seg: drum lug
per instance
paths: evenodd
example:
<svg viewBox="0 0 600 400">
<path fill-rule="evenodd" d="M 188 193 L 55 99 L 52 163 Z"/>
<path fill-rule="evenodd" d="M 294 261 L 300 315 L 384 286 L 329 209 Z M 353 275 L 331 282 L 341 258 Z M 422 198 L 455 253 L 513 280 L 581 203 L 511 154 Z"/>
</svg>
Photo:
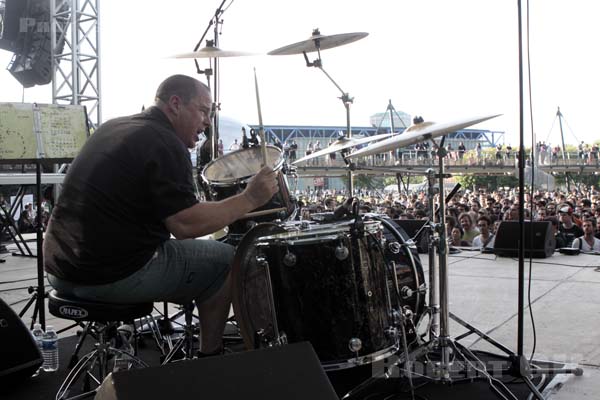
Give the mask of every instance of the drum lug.
<svg viewBox="0 0 600 400">
<path fill-rule="evenodd" d="M 398 340 L 399 336 L 399 332 L 398 328 L 394 327 L 387 327 L 384 332 L 387 337 L 395 342 Z"/>
</svg>

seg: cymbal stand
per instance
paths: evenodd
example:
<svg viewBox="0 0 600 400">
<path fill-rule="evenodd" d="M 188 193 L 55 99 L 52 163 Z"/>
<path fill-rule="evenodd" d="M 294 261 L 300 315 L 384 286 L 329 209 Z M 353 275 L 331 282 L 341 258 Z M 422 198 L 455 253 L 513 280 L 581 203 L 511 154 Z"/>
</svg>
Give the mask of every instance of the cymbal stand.
<svg viewBox="0 0 600 400">
<path fill-rule="evenodd" d="M 353 102 L 354 98 L 349 95 L 349 93 L 344 91 L 339 85 L 327 72 L 323 67 L 320 50 L 320 39 L 313 39 L 318 54 L 317 59 L 311 62 L 309 60 L 306 52 L 303 52 L 307 67 L 314 67 L 320 69 L 341 93 L 340 99 L 342 100 L 346 111 L 346 137 L 350 139 L 352 135 L 351 129 L 350 112 L 350 106 Z M 352 197 L 354 192 L 353 175 L 353 170 L 351 167 L 348 171 L 348 182 L 349 196 Z M 319 35 L 320 33 L 318 29 L 313 31 L 313 35 Z"/>
</svg>

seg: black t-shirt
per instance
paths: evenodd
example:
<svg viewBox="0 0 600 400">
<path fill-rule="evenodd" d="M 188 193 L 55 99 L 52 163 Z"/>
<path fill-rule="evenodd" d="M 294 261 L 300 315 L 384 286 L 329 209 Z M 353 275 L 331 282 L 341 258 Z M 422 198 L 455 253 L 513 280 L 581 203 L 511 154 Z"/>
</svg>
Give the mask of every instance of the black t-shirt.
<svg viewBox="0 0 600 400">
<path fill-rule="evenodd" d="M 560 228 L 559 226 L 559 231 L 563 234 L 566 240 L 566 247 L 570 247 L 571 246 L 574 239 L 578 237 L 583 236 L 583 231 L 580 227 L 575 224 L 570 228 L 566 228 L 561 224 Z"/>
<path fill-rule="evenodd" d="M 171 124 L 160 109 L 153 107 L 140 114 L 116 119 L 103 123 L 88 140 L 68 170 L 59 199 L 54 209 L 45 239 L 45 268 L 47 272 L 68 281 L 84 284 L 101 284 L 114 282 L 130 275 L 145 265 L 153 255 L 159 245 L 171 236 L 163 222 L 165 218 L 193 205 L 197 202 L 194 189 L 191 160 L 187 148 L 176 135 Z"/>
</svg>

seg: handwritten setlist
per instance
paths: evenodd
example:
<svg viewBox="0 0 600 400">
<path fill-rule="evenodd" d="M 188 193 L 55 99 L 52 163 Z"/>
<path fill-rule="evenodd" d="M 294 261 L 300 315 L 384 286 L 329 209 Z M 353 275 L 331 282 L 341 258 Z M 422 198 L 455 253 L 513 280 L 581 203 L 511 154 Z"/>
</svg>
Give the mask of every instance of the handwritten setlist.
<svg viewBox="0 0 600 400">
<path fill-rule="evenodd" d="M 42 146 L 44 154 L 43 158 L 73 158 L 77 155 L 87 138 L 87 128 L 85 119 L 85 115 L 81 107 L 53 105 L 40 105 L 40 123 Z"/>
<path fill-rule="evenodd" d="M 88 131 L 86 123 L 86 117 L 83 106 L 44 104 L 7 103 L 0 103 L 0 160 L 32 160 L 41 158 L 50 159 L 59 159 L 74 158 L 78 153 L 88 137 Z"/>
<path fill-rule="evenodd" d="M 37 158 L 37 142 L 34 133 L 34 121 L 32 108 L 32 104 L 6 103 L 0 103 L 0 159 L 33 159 Z"/>
</svg>

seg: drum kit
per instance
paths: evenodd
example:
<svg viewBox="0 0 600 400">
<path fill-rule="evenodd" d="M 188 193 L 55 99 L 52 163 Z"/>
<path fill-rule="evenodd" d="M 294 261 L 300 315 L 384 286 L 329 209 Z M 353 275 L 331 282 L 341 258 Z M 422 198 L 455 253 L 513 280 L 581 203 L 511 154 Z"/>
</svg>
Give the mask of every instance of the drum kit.
<svg viewBox="0 0 600 400">
<path fill-rule="evenodd" d="M 260 146 L 241 149 L 213 159 L 204 166 L 201 177 L 206 196 L 209 200 L 221 200 L 243 191 L 249 180 L 266 164 L 278 173 L 279 192 L 265 205 L 229 226 L 229 233 L 223 240 L 237 246 L 232 271 L 234 290 L 233 307 L 243 341 L 248 350 L 309 340 L 327 373 L 366 366 L 395 357 L 395 366 L 405 371 L 412 387 L 410 364 L 419 355 L 436 353 L 440 356 L 428 358 L 439 380 L 450 380 L 450 368 L 456 347 L 449 341 L 447 254 L 443 204 L 440 204 L 438 221 L 429 221 L 430 247 L 436 247 L 439 258 L 439 274 L 433 262 L 427 282 L 414 244 L 395 221 L 377 214 L 358 214 L 358 199 L 352 199 L 331 213 L 314 214 L 309 221 L 301 218 L 296 201 L 290 193 L 287 176 L 293 173 L 293 167 L 287 164 L 280 149 L 266 144 L 264 138 Z M 434 178 L 439 178 L 440 199 L 444 189 L 443 150 L 444 135 L 495 117 L 495 115 L 459 119 L 444 123 L 417 121 L 401 134 L 387 134 L 364 138 L 351 138 L 350 105 L 353 99 L 323 70 L 320 51 L 363 39 L 367 34 L 361 32 L 326 36 L 315 30 L 309 39 L 273 50 L 270 55 L 304 54 L 307 65 L 321 69 L 342 93 L 347 119 L 347 133 L 324 149 L 297 160 L 295 164 L 340 151 L 348 165 L 350 183 L 352 179 L 352 159 L 393 150 L 430 140 L 438 150 L 440 174 L 428 171 L 430 183 L 430 204 L 434 203 Z M 249 53 L 221 50 L 211 43 L 206 47 L 176 58 L 213 58 L 245 56 Z M 310 63 L 307 53 L 317 52 L 318 58 Z M 261 129 L 262 123 L 257 84 L 257 100 Z M 441 137 L 441 144 L 433 140 Z M 429 305 L 425 299 L 429 292 Z"/>
</svg>

